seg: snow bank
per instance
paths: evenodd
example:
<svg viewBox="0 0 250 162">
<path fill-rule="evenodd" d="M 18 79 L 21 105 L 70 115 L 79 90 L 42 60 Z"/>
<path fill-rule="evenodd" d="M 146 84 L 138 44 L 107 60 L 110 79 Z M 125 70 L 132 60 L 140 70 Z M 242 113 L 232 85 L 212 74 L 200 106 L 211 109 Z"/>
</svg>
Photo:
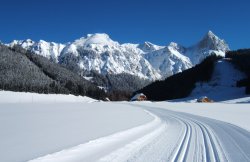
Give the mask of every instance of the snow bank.
<svg viewBox="0 0 250 162">
<path fill-rule="evenodd" d="M 32 93 L 20 92 L 4 91 L 0 91 L 0 103 L 47 103 L 66 102 L 93 102 L 97 100 L 84 96 L 85 97 L 81 96 L 68 95 L 58 94 L 44 94 Z"/>
<path fill-rule="evenodd" d="M 242 97 L 244 98 L 240 98 L 229 100 L 223 102 L 225 103 L 229 103 L 233 104 L 240 103 L 250 103 L 250 97 Z"/>
</svg>

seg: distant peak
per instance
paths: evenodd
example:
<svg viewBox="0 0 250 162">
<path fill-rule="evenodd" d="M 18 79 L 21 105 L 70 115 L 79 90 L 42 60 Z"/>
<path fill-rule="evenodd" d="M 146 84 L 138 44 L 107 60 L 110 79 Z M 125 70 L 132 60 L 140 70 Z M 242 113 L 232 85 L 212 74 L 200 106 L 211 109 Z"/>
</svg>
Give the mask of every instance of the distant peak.
<svg viewBox="0 0 250 162">
<path fill-rule="evenodd" d="M 144 44 L 147 44 L 152 45 L 154 44 L 148 41 L 145 41 Z"/>
<path fill-rule="evenodd" d="M 74 44 L 76 44 L 78 46 L 83 46 L 93 48 L 97 48 L 94 46 L 99 46 L 101 49 L 101 46 L 105 47 L 110 46 L 108 47 L 113 47 L 119 45 L 119 43 L 114 41 L 110 38 L 108 34 L 104 33 L 97 33 L 93 34 L 87 34 L 86 37 L 83 37 L 79 39 L 75 40 Z"/>
<path fill-rule="evenodd" d="M 214 35 L 214 34 L 210 29 L 207 34 L 208 35 Z"/>
<path fill-rule="evenodd" d="M 171 48 L 183 53 L 184 53 L 185 49 L 186 48 L 174 42 L 171 42 L 167 47 L 168 49 L 172 49 Z"/>
<path fill-rule="evenodd" d="M 203 38 L 196 46 L 197 48 L 202 49 L 207 49 L 214 50 L 225 51 L 229 50 L 229 48 L 226 42 L 222 39 L 221 39 L 217 36 L 211 31 L 208 31 L 206 35 Z"/>
<path fill-rule="evenodd" d="M 204 37 L 205 38 L 218 38 L 218 36 L 216 36 L 210 29 Z"/>
<path fill-rule="evenodd" d="M 154 50 L 155 50 L 155 45 L 150 42 L 147 41 L 143 43 L 138 46 L 140 49 L 146 52 L 148 52 Z"/>
<path fill-rule="evenodd" d="M 110 38 L 108 34 L 104 33 L 96 33 L 94 34 L 87 34 L 87 38 L 94 38 L 92 37 L 99 38 L 106 38 L 106 39 Z"/>
<path fill-rule="evenodd" d="M 148 41 L 147 41 L 143 43 L 138 45 L 138 48 L 145 52 L 150 52 L 164 48 L 163 46 L 159 46 L 152 43 Z"/>
<path fill-rule="evenodd" d="M 40 43 L 49 43 L 47 41 L 43 40 L 39 40 Z"/>
<path fill-rule="evenodd" d="M 148 41 L 145 41 L 142 45 L 141 43 L 142 46 L 150 48 L 150 47 L 154 46 L 154 44 Z"/>
<path fill-rule="evenodd" d="M 173 47 L 177 47 L 178 45 L 178 44 L 174 42 L 170 42 L 169 46 Z"/>
<path fill-rule="evenodd" d="M 34 41 L 30 39 L 26 39 L 25 42 L 32 42 L 30 43 L 34 42 Z"/>
</svg>

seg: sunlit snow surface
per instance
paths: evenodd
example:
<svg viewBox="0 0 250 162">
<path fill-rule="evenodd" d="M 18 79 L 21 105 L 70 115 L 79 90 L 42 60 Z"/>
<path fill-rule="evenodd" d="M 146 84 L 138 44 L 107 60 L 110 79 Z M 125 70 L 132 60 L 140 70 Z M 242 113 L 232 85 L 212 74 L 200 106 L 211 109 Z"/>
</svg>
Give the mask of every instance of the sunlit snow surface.
<svg viewBox="0 0 250 162">
<path fill-rule="evenodd" d="M 41 97 L 42 100 L 31 98 L 36 94 L 24 93 L 0 92 L 0 137 L 1 141 L 0 150 L 0 161 L 9 162 L 29 161 L 34 162 L 87 162 L 98 161 L 115 162 L 130 161 L 151 162 L 174 161 L 249 161 L 250 157 L 250 132 L 249 104 L 233 104 L 237 102 L 248 102 L 250 98 L 243 98 L 235 100 L 231 100 L 226 103 L 188 103 L 184 102 L 180 103 L 166 102 L 102 102 L 93 100 L 86 97 L 79 97 L 59 95 L 47 95 L 49 98 Z M 19 100 L 10 103 L 9 100 L 13 100 L 20 95 L 29 96 L 24 103 Z M 58 99 L 63 97 L 69 97 L 68 101 Z"/>
<path fill-rule="evenodd" d="M 0 162 L 13 162 L 26 161 L 32 159 L 75 146 L 89 141 L 143 124 L 153 119 L 150 115 L 140 109 L 125 105 L 100 102 L 96 102 L 93 99 L 85 97 L 79 97 L 64 95 L 44 95 L 28 93 L 0 92 L 0 138 L 1 142 L 0 147 Z"/>
</svg>

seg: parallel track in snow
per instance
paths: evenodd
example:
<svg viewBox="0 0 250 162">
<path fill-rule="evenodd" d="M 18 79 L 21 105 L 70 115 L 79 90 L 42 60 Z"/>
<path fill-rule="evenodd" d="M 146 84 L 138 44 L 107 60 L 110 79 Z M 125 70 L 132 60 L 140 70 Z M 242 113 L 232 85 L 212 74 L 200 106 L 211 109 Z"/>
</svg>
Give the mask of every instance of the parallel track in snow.
<svg viewBox="0 0 250 162">
<path fill-rule="evenodd" d="M 167 124 L 165 131 L 160 134 L 160 135 L 150 142 L 148 140 L 148 144 L 137 152 L 134 152 L 132 156 L 123 161 L 129 161 L 134 162 L 138 161 L 143 162 L 161 162 L 165 161 L 178 162 L 184 161 L 201 162 L 213 162 L 236 161 L 250 161 L 250 132 L 238 127 L 231 124 L 203 117 L 177 112 L 156 108 L 146 108 L 146 110 L 158 116 L 161 120 Z"/>
<path fill-rule="evenodd" d="M 154 116 L 155 120 L 150 123 L 135 128 L 93 141 L 92 142 L 80 145 L 73 148 L 33 160 L 32 162 L 82 162 L 86 161 L 113 162 L 180 162 L 184 161 L 191 162 L 213 162 L 240 161 L 245 162 L 250 161 L 250 132 L 231 124 L 212 119 L 174 111 L 152 107 L 140 106 Z"/>
</svg>

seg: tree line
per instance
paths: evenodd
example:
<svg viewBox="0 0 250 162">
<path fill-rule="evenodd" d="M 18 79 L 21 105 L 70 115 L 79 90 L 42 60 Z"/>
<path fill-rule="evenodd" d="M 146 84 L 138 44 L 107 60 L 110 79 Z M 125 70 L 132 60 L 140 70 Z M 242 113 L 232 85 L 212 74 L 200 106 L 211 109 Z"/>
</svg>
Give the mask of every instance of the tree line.
<svg viewBox="0 0 250 162">
<path fill-rule="evenodd" d="M 240 87 L 246 87 L 246 91 L 245 89 L 246 94 L 250 94 L 250 49 L 239 49 L 241 50 L 232 51 L 228 51 L 226 54 L 226 58 L 232 59 L 231 60 L 231 61 L 235 66 L 237 68 L 241 71 L 247 75 L 247 77 L 246 78 L 241 80 L 237 82 L 237 86 Z"/>
</svg>

